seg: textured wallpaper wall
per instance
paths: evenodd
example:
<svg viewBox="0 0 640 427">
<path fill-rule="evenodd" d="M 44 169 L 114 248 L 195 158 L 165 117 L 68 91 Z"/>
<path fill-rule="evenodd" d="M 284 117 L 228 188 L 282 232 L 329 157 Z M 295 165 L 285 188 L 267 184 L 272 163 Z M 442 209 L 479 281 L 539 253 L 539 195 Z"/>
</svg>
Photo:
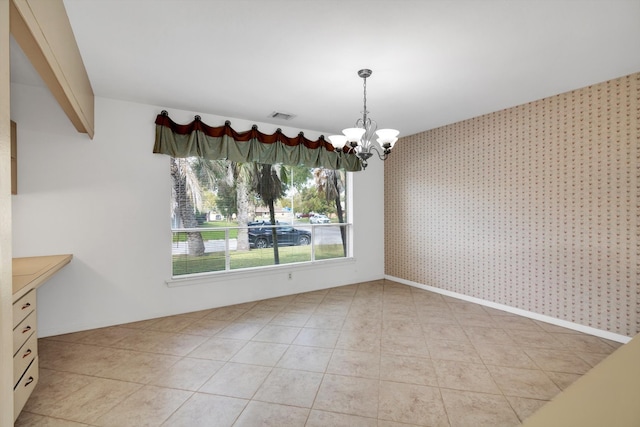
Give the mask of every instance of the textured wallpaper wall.
<svg viewBox="0 0 640 427">
<path fill-rule="evenodd" d="M 640 332 L 640 234 L 638 217 L 640 210 L 640 77 L 639 73 L 421 133 L 401 139 L 385 164 L 385 273 L 391 276 L 507 305 L 627 336 Z"/>
</svg>

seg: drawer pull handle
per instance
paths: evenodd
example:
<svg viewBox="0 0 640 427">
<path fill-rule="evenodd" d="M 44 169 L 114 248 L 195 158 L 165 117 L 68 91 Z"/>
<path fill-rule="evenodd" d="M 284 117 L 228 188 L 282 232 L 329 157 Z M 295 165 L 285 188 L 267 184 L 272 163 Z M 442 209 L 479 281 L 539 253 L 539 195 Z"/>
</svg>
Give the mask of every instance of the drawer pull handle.
<svg viewBox="0 0 640 427">
<path fill-rule="evenodd" d="M 31 349 L 27 349 L 25 353 L 23 354 L 22 358 L 25 358 L 32 354 L 32 350 Z"/>
<path fill-rule="evenodd" d="M 31 326 L 26 326 L 22 331 L 23 334 L 28 332 L 32 329 Z"/>
<path fill-rule="evenodd" d="M 25 387 L 32 383 L 34 381 L 34 377 L 32 376 L 30 376 L 28 380 L 25 383 Z"/>
<path fill-rule="evenodd" d="M 32 305 L 28 302 L 26 303 L 22 306 L 22 310 L 24 310 L 30 307 Z"/>
</svg>

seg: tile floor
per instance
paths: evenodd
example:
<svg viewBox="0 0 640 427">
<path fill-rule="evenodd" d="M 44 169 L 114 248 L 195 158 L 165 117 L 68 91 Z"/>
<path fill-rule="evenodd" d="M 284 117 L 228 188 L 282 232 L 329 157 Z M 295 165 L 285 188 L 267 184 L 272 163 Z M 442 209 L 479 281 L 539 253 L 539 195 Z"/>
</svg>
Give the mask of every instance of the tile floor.
<svg viewBox="0 0 640 427">
<path fill-rule="evenodd" d="M 350 426 L 398 427 L 403 426 L 515 426 L 613 351 L 620 344 L 389 281 L 382 280 L 82 332 L 39 339 L 41 375 L 38 385 L 15 426 L 278 426 Z"/>
</svg>

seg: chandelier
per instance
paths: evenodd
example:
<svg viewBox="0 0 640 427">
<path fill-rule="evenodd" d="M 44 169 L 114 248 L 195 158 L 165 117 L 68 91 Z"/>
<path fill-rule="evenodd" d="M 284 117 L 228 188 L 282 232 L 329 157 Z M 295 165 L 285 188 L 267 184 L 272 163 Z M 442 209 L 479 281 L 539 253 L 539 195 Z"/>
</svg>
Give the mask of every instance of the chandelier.
<svg viewBox="0 0 640 427">
<path fill-rule="evenodd" d="M 359 158 L 363 169 L 366 169 L 368 159 L 373 155 L 372 151 L 376 152 L 380 160 L 386 160 L 398 138 L 399 131 L 392 129 L 383 129 L 377 130 L 377 123 L 369 118 L 366 103 L 367 99 L 366 84 L 367 78 L 371 76 L 373 70 L 367 69 L 362 69 L 358 71 L 358 76 L 364 80 L 363 86 L 364 90 L 364 107 L 362 112 L 363 116 L 356 121 L 355 127 L 351 128 L 343 129 L 343 135 L 333 135 L 328 137 L 332 145 L 337 149 L 343 149 L 346 145 L 348 148 L 348 152 L 353 153 Z M 380 146 L 382 153 L 374 146 L 372 140 L 375 133 L 377 136 L 377 141 Z"/>
</svg>

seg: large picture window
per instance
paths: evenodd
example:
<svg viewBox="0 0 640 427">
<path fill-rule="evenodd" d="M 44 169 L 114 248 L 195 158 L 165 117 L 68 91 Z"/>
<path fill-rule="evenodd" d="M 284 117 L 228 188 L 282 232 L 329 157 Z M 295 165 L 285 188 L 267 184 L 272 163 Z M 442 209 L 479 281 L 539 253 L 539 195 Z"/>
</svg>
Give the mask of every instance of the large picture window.
<svg viewBox="0 0 640 427">
<path fill-rule="evenodd" d="M 172 273 L 174 277 L 221 272 L 244 269 L 265 268 L 283 264 L 320 262 L 349 256 L 349 223 L 347 219 L 348 207 L 346 193 L 348 173 L 343 170 L 251 163 L 238 163 L 226 160 L 208 160 L 198 157 L 177 158 L 171 157 L 172 192 L 171 203 L 172 223 Z"/>
</svg>

